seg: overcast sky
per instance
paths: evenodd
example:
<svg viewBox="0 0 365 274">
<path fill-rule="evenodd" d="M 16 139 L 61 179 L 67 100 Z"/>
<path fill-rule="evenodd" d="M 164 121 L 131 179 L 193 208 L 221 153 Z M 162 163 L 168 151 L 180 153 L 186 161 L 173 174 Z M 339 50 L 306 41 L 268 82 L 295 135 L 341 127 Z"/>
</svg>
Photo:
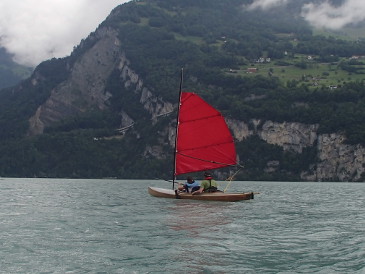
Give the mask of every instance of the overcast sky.
<svg viewBox="0 0 365 274">
<path fill-rule="evenodd" d="M 35 66 L 43 61 L 53 57 L 62 57 L 67 56 L 71 53 L 74 46 L 78 45 L 82 38 L 86 38 L 109 14 L 113 8 L 123 3 L 128 2 L 128 0 L 0 0 L 0 46 L 5 47 L 9 53 L 14 54 L 14 59 L 19 63 L 31 66 Z"/>
<path fill-rule="evenodd" d="M 71 53 L 74 46 L 78 45 L 82 38 L 86 38 L 108 15 L 114 7 L 130 0 L 0 0 L 0 46 L 5 47 L 9 53 L 13 54 L 15 60 L 19 63 L 31 66 L 36 66 L 41 62 L 50 58 L 67 56 Z M 365 0 L 347 0 L 341 7 L 333 7 L 329 5 L 327 0 L 323 0 L 322 4 L 307 4 L 302 7 L 302 16 L 315 27 L 324 27 L 334 29 L 339 29 L 351 23 L 357 23 L 365 20 Z M 276 6 L 285 5 L 294 0 L 254 0 L 248 9 L 269 9 Z"/>
</svg>

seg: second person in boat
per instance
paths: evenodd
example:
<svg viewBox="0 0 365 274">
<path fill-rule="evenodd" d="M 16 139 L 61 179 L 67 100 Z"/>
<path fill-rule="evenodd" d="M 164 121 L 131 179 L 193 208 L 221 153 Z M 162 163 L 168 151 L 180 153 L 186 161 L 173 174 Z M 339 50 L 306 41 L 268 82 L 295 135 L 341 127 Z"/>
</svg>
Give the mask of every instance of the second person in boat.
<svg viewBox="0 0 365 274">
<path fill-rule="evenodd" d="M 217 182 L 215 181 L 210 173 L 206 172 L 204 174 L 204 180 L 201 182 L 200 187 L 199 189 L 191 193 L 194 195 L 199 194 L 200 194 L 204 192 L 215 192 L 219 191 L 218 188 Z"/>
</svg>

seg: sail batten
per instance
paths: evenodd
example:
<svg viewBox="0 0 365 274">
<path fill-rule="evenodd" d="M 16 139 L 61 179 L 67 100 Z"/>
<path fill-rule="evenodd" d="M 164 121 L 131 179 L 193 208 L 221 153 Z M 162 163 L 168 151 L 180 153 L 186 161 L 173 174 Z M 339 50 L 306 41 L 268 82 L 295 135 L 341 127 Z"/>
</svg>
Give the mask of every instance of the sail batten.
<svg viewBox="0 0 365 274">
<path fill-rule="evenodd" d="M 197 119 L 185 120 L 181 121 L 185 123 L 191 122 L 195 122 L 203 120 L 206 121 L 208 119 L 213 119 L 217 117 L 221 117 L 223 115 L 219 114 L 215 114 L 215 115 L 208 116 L 196 118 Z"/>
<path fill-rule="evenodd" d="M 224 166 L 232 166 L 232 164 L 223 163 L 215 161 L 216 160 L 212 160 L 206 159 L 196 158 L 190 155 L 179 153 L 179 155 L 186 157 L 188 157 L 192 159 L 195 159 L 201 161 L 217 164 Z"/>
<path fill-rule="evenodd" d="M 189 149 L 190 148 L 185 148 L 184 151 L 187 151 L 192 150 L 190 151 L 196 150 L 210 148 L 212 146 L 218 146 L 226 144 L 230 144 L 232 142 L 227 142 L 223 143 L 224 142 L 220 143 L 216 143 L 212 144 L 199 147 L 193 146 L 193 147 Z M 181 154 L 178 150 L 177 153 L 180 153 Z"/>
<path fill-rule="evenodd" d="M 223 117 L 220 112 L 215 109 L 194 93 L 186 92 L 181 92 L 180 111 L 178 121 L 178 133 L 176 147 L 176 160 L 175 175 L 230 166 L 236 165 L 236 153 L 233 138 Z"/>
</svg>

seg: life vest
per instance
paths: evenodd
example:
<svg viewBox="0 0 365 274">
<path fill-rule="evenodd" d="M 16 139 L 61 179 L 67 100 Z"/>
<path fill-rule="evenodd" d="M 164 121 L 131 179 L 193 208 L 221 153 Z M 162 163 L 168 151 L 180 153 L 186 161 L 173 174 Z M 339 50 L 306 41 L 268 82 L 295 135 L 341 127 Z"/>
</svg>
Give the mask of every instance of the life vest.
<svg viewBox="0 0 365 274">
<path fill-rule="evenodd" d="M 205 189 L 204 188 L 204 192 L 216 192 L 218 191 L 217 187 L 211 185 L 211 182 L 213 178 L 211 177 L 206 177 L 205 180 L 209 181 L 209 187 Z"/>
</svg>

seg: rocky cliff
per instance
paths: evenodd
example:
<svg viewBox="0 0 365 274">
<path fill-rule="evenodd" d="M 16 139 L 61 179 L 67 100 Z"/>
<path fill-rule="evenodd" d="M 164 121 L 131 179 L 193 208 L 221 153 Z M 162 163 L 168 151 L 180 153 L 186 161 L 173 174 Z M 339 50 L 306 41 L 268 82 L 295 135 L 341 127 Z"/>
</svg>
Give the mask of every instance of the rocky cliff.
<svg viewBox="0 0 365 274">
<path fill-rule="evenodd" d="M 70 72 L 70 77 L 51 91 L 51 95 L 46 102 L 39 107 L 36 112 L 30 119 L 29 135 L 35 135 L 43 133 L 44 128 L 64 119 L 93 108 L 102 110 L 106 107 L 105 103 L 111 96 L 105 88 L 107 80 L 113 70 L 121 61 L 122 53 L 120 47 L 120 42 L 116 36 L 116 32 L 111 29 L 104 29 L 102 28 L 88 38 L 96 41 L 95 45 L 83 55 L 69 68 Z M 38 82 L 39 75 L 35 74 L 32 80 L 32 84 L 36 86 Z"/>
<path fill-rule="evenodd" d="M 349 145 L 343 142 L 346 140 L 345 136 L 334 133 L 332 134 L 327 134 L 319 135 L 317 140 L 318 158 L 317 164 L 313 166 L 312 170 L 308 172 L 304 172 L 301 176 L 304 180 L 315 181 L 333 180 L 346 181 L 364 181 L 364 170 L 365 150 L 363 146 L 359 145 Z"/>
<path fill-rule="evenodd" d="M 249 136 L 256 135 L 269 144 L 274 144 L 283 148 L 283 150 L 291 150 L 300 154 L 304 148 L 315 146 L 317 150 L 317 155 L 318 161 L 311 166 L 310 170 L 301 173 L 301 178 L 306 181 L 363 181 L 365 169 L 365 148 L 360 145 L 350 145 L 345 143 L 346 137 L 342 134 L 338 133 L 326 134 L 317 134 L 318 125 L 309 125 L 298 123 L 287 123 L 289 122 L 280 123 L 269 121 L 251 120 L 250 124 L 255 126 L 250 130 L 248 124 L 244 122 L 235 120 L 227 120 L 227 122 L 237 140 L 242 141 Z M 268 162 L 268 166 L 272 165 L 272 162 Z"/>
<path fill-rule="evenodd" d="M 173 104 L 164 101 L 156 96 L 154 96 L 150 90 L 143 85 L 143 81 L 136 72 L 129 67 L 129 63 L 122 49 L 121 41 L 117 38 L 117 31 L 110 28 L 100 28 L 95 33 L 90 35 L 88 39 L 96 43 L 89 49 L 69 68 L 70 72 L 70 77 L 52 90 L 51 95 L 46 102 L 39 107 L 36 112 L 29 120 L 30 125 L 28 135 L 35 135 L 43 133 L 45 127 L 50 126 L 68 117 L 70 117 L 94 108 L 102 111 L 107 108 L 107 102 L 112 96 L 106 88 L 106 84 L 113 70 L 118 69 L 125 88 L 132 88 L 136 94 L 140 95 L 140 102 L 149 113 L 154 121 L 159 115 L 173 111 Z M 127 113 L 121 112 L 121 126 L 124 127 L 134 123 Z M 31 81 L 34 86 L 38 85 L 40 75 L 34 74 Z"/>
</svg>

